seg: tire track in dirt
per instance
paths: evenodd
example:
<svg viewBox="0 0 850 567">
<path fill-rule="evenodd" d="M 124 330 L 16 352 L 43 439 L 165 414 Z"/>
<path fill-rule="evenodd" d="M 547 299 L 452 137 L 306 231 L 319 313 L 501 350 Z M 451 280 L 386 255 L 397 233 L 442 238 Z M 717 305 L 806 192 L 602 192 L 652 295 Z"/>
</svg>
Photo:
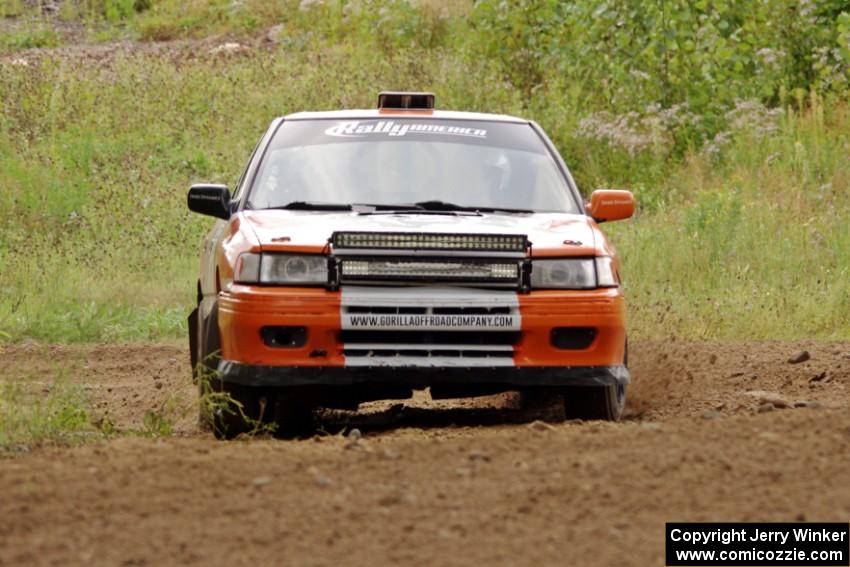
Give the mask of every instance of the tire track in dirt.
<svg viewBox="0 0 850 567">
<path fill-rule="evenodd" d="M 664 521 L 850 521 L 850 417 L 847 392 L 850 344 L 808 342 L 636 343 L 632 350 L 634 385 L 627 419 L 620 424 L 568 422 L 543 424 L 517 410 L 511 396 L 433 403 L 418 397 L 409 411 L 376 404 L 365 413 L 390 422 L 368 430 L 359 442 L 336 434 L 292 442 L 262 439 L 224 443 L 197 431 L 193 414 L 185 417 L 177 437 L 148 439 L 126 436 L 73 449 L 45 448 L 0 462 L 0 564 L 84 564 L 125 565 L 163 564 L 254 565 L 262 562 L 291 565 L 384 564 L 498 564 L 662 565 Z M 184 348 L 170 345 L 107 345 L 92 347 L 49 347 L 9 346 L 0 357 L 0 379 L 44 380 L 61 367 L 69 379 L 85 385 L 98 412 L 106 410 L 119 428 L 137 428 L 146 410 L 159 408 L 170 395 L 191 404 L 194 394 Z M 819 401 L 820 407 L 759 412 L 759 390 L 793 401 Z M 810 352 L 810 360 L 792 365 L 786 360 L 802 349 Z"/>
<path fill-rule="evenodd" d="M 679 417 L 721 417 L 755 412 L 767 393 L 789 402 L 816 402 L 823 406 L 848 408 L 850 377 L 850 343 L 806 341 L 798 342 L 642 342 L 633 345 L 630 354 L 633 378 L 626 410 L 626 421 L 656 421 Z M 191 382 L 187 350 L 181 345 L 142 344 L 81 346 L 47 346 L 31 345 L 7 346 L 0 356 L 0 380 L 23 379 L 40 386 L 59 376 L 83 387 L 91 399 L 95 415 L 108 417 L 120 429 L 139 429 L 146 411 L 161 412 L 174 421 L 177 432 L 184 434 L 198 433 L 194 405 L 197 390 Z M 433 401 L 422 393 L 400 410 L 398 402 L 367 404 L 360 413 L 383 415 L 360 421 L 346 412 L 333 412 L 345 422 L 388 425 L 445 426 L 455 422 L 467 425 L 530 421 L 538 416 L 518 411 L 515 397 L 509 394 L 469 400 Z M 806 362 L 791 365 L 787 359 L 804 350 L 811 356 Z"/>
</svg>

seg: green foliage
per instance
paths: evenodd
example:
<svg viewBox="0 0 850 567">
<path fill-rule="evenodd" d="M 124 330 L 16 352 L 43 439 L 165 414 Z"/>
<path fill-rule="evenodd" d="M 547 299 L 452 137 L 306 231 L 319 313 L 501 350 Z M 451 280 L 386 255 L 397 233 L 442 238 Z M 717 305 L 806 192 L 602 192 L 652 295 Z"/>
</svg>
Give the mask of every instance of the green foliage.
<svg viewBox="0 0 850 567">
<path fill-rule="evenodd" d="M 478 36 L 471 46 L 473 50 L 481 52 L 485 57 L 496 60 L 513 85 L 522 89 L 526 98 L 544 82 L 548 65 L 557 57 L 562 35 L 571 32 L 565 19 L 561 3 L 556 0 L 520 0 L 514 1 L 477 1 L 471 23 Z"/>
<path fill-rule="evenodd" d="M 847 277 L 850 179 L 847 93 L 850 8 L 838 0 L 593 1 L 577 3 L 540 0 L 457 2 L 434 0 L 352 0 L 315 3 L 213 0 L 66 0 L 62 18 L 82 18 L 109 39 L 112 29 L 147 40 L 219 36 L 251 45 L 236 54 L 210 54 L 214 40 L 157 54 L 143 48 L 95 67 L 72 57 L 0 62 L 0 205 L 11 220 L 0 227 L 0 328 L 8 340 L 83 341 L 141 340 L 181 336 L 194 298 L 199 243 L 210 222 L 185 210 L 185 189 L 194 181 L 233 183 L 252 147 L 273 117 L 299 110 L 373 106 L 376 92 L 384 88 L 435 90 L 439 107 L 523 115 L 538 121 L 551 135 L 585 193 L 599 186 L 634 188 L 640 205 L 637 219 L 607 227 L 624 256 L 633 336 L 847 336 L 848 296 L 841 284 Z M 273 25 L 277 44 L 242 41 L 264 36 Z M 23 17 L 28 5 L 5 6 Z M 152 415 L 151 430 L 161 429 Z"/>
<path fill-rule="evenodd" d="M 147 410 L 143 417 L 143 426 L 142 433 L 147 436 L 152 437 L 166 437 L 171 435 L 173 431 L 173 426 L 170 419 L 166 413 L 160 410 Z"/>
<path fill-rule="evenodd" d="M 641 109 L 656 102 L 665 106 L 685 102 L 700 114 L 711 113 L 740 99 L 756 98 L 769 102 L 785 102 L 788 94 L 796 90 L 844 88 L 847 81 L 847 12 L 850 6 L 840 0 L 755 0 L 740 2 L 733 0 L 654 0 L 563 2 L 554 0 L 479 0 L 471 24 L 479 32 L 472 48 L 497 59 L 510 82 L 529 93 L 551 80 L 553 68 L 565 79 L 594 85 L 593 97 L 617 112 Z"/>
<path fill-rule="evenodd" d="M 671 185 L 680 187 L 683 198 L 649 214 L 609 228 L 623 255 L 627 292 L 630 297 L 630 328 L 656 336 L 789 338 L 817 336 L 847 338 L 850 309 L 846 280 L 850 274 L 850 165 L 840 154 L 850 143 L 847 107 L 834 105 L 827 113 L 816 100 L 811 111 L 788 115 L 778 131 L 766 138 L 754 133 L 742 134 L 723 148 L 723 163 L 718 166 L 710 156 L 691 156 L 689 163 L 674 170 Z"/>
<path fill-rule="evenodd" d="M 79 388 L 70 384 L 60 373 L 49 383 L 42 385 L 32 379 L 12 381 L 0 381 L 0 456 L 6 452 L 21 452 L 44 444 L 77 444 L 92 434 L 85 397 Z"/>
<path fill-rule="evenodd" d="M 38 24 L 28 27 L 6 33 L 0 34 L 0 52 L 7 50 L 16 50 L 57 46 L 61 41 L 61 37 L 56 31 L 46 26 Z"/>
<path fill-rule="evenodd" d="M 96 21 L 101 20 L 111 23 L 124 22 L 132 18 L 137 14 L 143 12 L 151 7 L 153 0 L 72 0 L 64 2 L 63 11 L 63 17 L 67 19 L 76 18 L 83 18 Z"/>
<path fill-rule="evenodd" d="M 217 372 L 209 369 L 210 361 L 216 359 L 221 353 L 215 352 L 195 367 L 193 374 L 193 381 L 198 386 L 199 392 L 197 404 L 202 429 L 213 430 L 218 434 L 225 434 L 227 430 L 217 430 L 232 417 L 237 417 L 249 426 L 246 436 L 251 437 L 273 434 L 277 428 L 276 424 L 257 420 L 248 416 L 242 403 L 234 398 L 220 387 L 221 382 Z"/>
<path fill-rule="evenodd" d="M 21 16 L 26 13 L 26 6 L 23 0 L 0 0 L 0 17 L 5 18 L 13 18 Z"/>
</svg>

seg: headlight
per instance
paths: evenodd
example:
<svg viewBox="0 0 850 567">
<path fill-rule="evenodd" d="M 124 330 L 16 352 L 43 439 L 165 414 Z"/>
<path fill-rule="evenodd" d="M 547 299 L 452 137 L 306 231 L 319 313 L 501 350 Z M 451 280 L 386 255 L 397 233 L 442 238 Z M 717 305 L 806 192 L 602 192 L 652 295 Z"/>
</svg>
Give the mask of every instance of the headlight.
<svg viewBox="0 0 850 567">
<path fill-rule="evenodd" d="M 251 283 L 293 285 L 308 285 L 325 284 L 328 279 L 327 260 L 326 256 L 306 255 L 264 254 L 243 253 L 238 259 L 235 269 L 234 280 L 239 283 Z"/>
<path fill-rule="evenodd" d="M 594 259 L 569 259 L 547 260 L 534 260 L 532 264 L 531 285 L 533 289 L 592 289 L 598 287 L 614 287 L 618 285 L 613 269 L 611 257 L 599 257 Z"/>
</svg>

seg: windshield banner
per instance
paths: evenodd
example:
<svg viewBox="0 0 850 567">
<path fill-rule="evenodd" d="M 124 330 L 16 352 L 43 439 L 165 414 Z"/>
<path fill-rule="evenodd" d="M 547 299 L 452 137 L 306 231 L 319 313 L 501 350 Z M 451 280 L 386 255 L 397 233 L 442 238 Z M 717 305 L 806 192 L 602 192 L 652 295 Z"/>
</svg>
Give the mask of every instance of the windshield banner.
<svg viewBox="0 0 850 567">
<path fill-rule="evenodd" d="M 340 123 L 325 130 L 326 135 L 338 137 L 350 137 L 383 136 L 400 137 L 410 134 L 434 134 L 452 136 L 460 136 L 480 138 L 486 138 L 488 132 L 484 129 L 436 123 L 426 123 L 383 121 L 373 122 L 349 121 Z"/>
</svg>

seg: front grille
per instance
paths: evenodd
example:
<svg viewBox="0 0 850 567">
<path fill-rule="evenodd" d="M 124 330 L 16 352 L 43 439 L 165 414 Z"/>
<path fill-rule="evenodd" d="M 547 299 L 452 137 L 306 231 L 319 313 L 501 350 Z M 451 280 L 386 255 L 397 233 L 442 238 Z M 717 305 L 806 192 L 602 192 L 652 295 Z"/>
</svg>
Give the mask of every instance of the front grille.
<svg viewBox="0 0 850 567">
<path fill-rule="evenodd" d="M 405 359 L 419 363 L 425 362 L 429 359 L 435 362 L 439 359 L 474 359 L 477 363 L 484 359 L 496 359 L 500 362 L 512 360 L 513 350 L 499 350 L 491 349 L 483 350 L 460 346 L 450 348 L 446 347 L 440 348 L 415 348 L 411 346 L 403 345 L 396 349 L 389 349 L 382 344 L 379 348 L 345 348 L 343 352 L 347 359 L 356 358 L 370 359 L 376 362 L 387 362 L 387 359 Z"/>
<path fill-rule="evenodd" d="M 483 315 L 492 314 L 510 314 L 512 310 L 508 307 L 432 307 L 432 313 L 439 315 L 466 315 L 479 314 Z"/>
<path fill-rule="evenodd" d="M 363 366 L 432 367 L 489 367 L 513 365 L 514 347 L 521 339 L 519 304 L 515 292 L 488 290 L 475 290 L 453 287 L 384 287 L 350 286 L 343 288 L 341 322 L 342 328 L 339 334 L 346 365 Z"/>
<path fill-rule="evenodd" d="M 346 345 L 378 344 L 393 348 L 399 345 L 409 344 L 430 346 L 451 345 L 476 346 L 512 346 L 517 344 L 521 337 L 521 332 L 502 332 L 498 331 L 490 332 L 464 331 L 393 331 L 371 330 L 342 330 L 340 334 L 340 342 Z"/>
<path fill-rule="evenodd" d="M 424 314 L 427 312 L 427 308 L 423 307 L 405 307 L 383 306 L 352 306 L 347 308 L 347 313 L 360 314 Z"/>
<path fill-rule="evenodd" d="M 514 345 L 520 341 L 521 332 L 409 331 L 405 332 L 387 331 L 348 331 L 341 331 L 340 338 L 344 345 L 343 352 L 348 366 L 407 366 L 424 367 L 469 366 L 481 367 L 494 366 L 509 366 L 513 364 Z"/>
</svg>

